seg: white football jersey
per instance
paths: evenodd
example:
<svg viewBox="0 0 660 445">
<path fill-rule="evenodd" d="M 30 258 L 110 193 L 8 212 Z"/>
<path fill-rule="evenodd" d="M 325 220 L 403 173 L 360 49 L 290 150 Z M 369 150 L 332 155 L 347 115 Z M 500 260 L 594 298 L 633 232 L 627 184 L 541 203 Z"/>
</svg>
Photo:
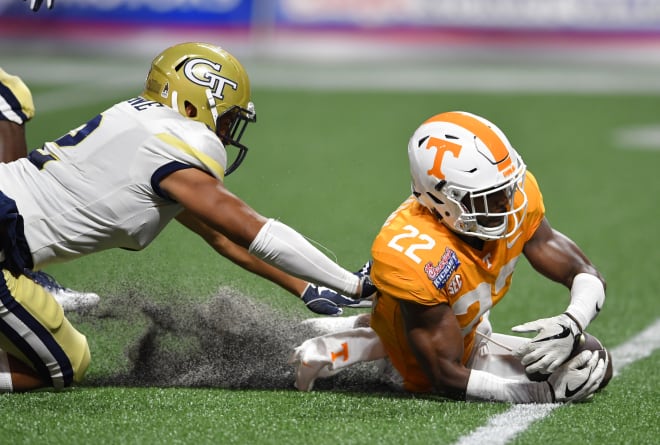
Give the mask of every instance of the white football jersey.
<svg viewBox="0 0 660 445">
<path fill-rule="evenodd" d="M 218 137 L 203 124 L 184 117 L 169 107 L 138 97 L 115 105 L 78 128 L 30 154 L 28 158 L 7 164 L 0 164 L 0 190 L 15 201 L 24 221 L 24 230 L 36 268 L 50 263 L 69 260 L 86 254 L 117 247 L 139 251 L 150 243 L 169 221 L 182 210 L 182 206 L 170 199 L 159 187 L 160 181 L 169 174 L 183 168 L 199 168 L 222 181 L 226 164 L 226 151 Z"/>
</svg>

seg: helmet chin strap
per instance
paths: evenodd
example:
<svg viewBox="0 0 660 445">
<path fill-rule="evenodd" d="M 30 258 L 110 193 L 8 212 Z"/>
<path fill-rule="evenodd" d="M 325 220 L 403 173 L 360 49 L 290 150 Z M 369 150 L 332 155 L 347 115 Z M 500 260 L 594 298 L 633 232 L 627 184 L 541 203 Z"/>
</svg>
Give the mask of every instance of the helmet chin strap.
<svg viewBox="0 0 660 445">
<path fill-rule="evenodd" d="M 176 90 L 172 90 L 174 91 L 171 91 L 171 107 L 176 111 L 180 113 L 180 111 L 178 105 L 178 93 Z"/>
<path fill-rule="evenodd" d="M 215 98 L 214 98 L 210 89 L 206 89 L 205 92 L 214 123 L 217 123 L 218 117 L 219 116 L 217 111 Z M 217 128 L 214 130 L 217 131 Z"/>
</svg>

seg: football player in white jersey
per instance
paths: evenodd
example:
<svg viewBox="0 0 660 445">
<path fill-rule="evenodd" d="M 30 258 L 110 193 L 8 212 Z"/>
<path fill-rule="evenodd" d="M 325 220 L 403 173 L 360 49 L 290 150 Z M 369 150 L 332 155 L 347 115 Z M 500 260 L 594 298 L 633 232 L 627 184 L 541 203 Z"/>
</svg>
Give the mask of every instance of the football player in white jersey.
<svg viewBox="0 0 660 445">
<path fill-rule="evenodd" d="M 340 267 L 308 242 L 302 235 L 283 223 L 262 216 L 225 188 L 223 179 L 240 165 L 248 149 L 240 142 L 247 124 L 256 120 L 247 73 L 237 59 L 219 47 L 201 43 L 183 43 L 166 49 L 153 60 L 142 95 L 116 104 L 70 132 L 14 162 L 0 164 L 0 240 L 2 272 L 0 286 L 0 391 L 21 391 L 44 387 L 62 388 L 81 380 L 91 360 L 86 337 L 71 326 L 51 294 L 28 278 L 22 271 L 74 259 L 109 248 L 140 250 L 150 243 L 174 217 L 204 238 L 215 250 L 247 269 L 277 283 L 297 295 L 311 294 L 316 303 L 335 305 L 322 299 L 326 287 L 357 300 L 370 291 L 361 277 Z M 232 163 L 228 161 L 227 149 L 231 145 L 239 150 Z M 308 281 L 324 287 L 309 286 Z"/>
<path fill-rule="evenodd" d="M 27 155 L 27 148 L 25 134 L 25 124 L 34 117 L 35 109 L 30 91 L 23 81 L 17 76 L 9 74 L 0 68 L 0 162 L 10 162 Z M 26 274 L 43 286 L 52 294 L 65 311 L 81 310 L 95 306 L 99 301 L 99 295 L 89 292 L 79 292 L 61 285 L 51 276 L 40 270 L 26 270 Z"/>
<path fill-rule="evenodd" d="M 0 68 L 0 162 L 10 162 L 27 155 L 25 132 L 25 124 L 34 117 L 35 109 L 30 91 L 20 77 L 7 73 Z M 271 279 L 297 296 L 301 298 L 311 311 L 324 315 L 337 316 L 343 313 L 342 306 L 353 307 L 364 307 L 370 305 L 370 301 L 365 299 L 358 301 L 343 296 L 326 288 L 273 271 L 274 275 Z M 53 277 L 41 270 L 32 270 L 26 269 L 25 273 L 49 291 L 66 311 L 78 311 L 96 306 L 101 298 L 95 293 L 77 291 L 61 285 Z M 222 254 L 242 265 L 251 259 L 234 258 L 238 253 L 231 249 L 231 245 L 222 241 L 215 232 L 211 232 L 210 236 L 214 238 L 214 247 Z M 184 214 L 178 219 L 182 222 L 186 220 Z M 196 224 L 192 220 L 188 224 Z"/>
</svg>

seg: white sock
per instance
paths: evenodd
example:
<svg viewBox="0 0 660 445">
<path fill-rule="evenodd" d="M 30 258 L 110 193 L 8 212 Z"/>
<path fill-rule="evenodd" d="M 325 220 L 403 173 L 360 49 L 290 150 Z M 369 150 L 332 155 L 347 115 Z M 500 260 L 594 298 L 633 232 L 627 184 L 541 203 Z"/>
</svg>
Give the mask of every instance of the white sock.
<svg viewBox="0 0 660 445">
<path fill-rule="evenodd" d="M 384 347 L 377 334 L 370 328 L 356 328 L 350 330 L 328 334 L 307 340 L 299 346 L 295 348 L 289 362 L 297 366 L 295 387 L 302 391 L 311 391 L 316 378 L 322 378 L 331 376 L 343 369 L 359 362 L 376 360 L 386 357 Z"/>
<path fill-rule="evenodd" d="M 362 315 L 357 315 L 353 316 L 333 317 L 321 317 L 306 319 L 301 322 L 302 325 L 311 327 L 321 335 L 322 335 L 349 330 L 355 328 L 357 323 L 361 316 Z"/>
</svg>

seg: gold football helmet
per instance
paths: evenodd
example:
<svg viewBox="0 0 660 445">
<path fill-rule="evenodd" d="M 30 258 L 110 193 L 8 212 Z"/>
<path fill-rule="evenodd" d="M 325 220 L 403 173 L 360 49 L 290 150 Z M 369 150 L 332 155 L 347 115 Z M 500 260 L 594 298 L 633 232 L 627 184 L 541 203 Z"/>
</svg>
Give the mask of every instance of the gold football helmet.
<svg viewBox="0 0 660 445">
<path fill-rule="evenodd" d="M 240 150 L 234 162 L 225 170 L 225 177 L 235 170 L 243 160 L 248 150 L 240 141 L 248 123 L 257 121 L 254 106 L 250 99 L 250 88 L 249 79 L 245 69 L 236 58 L 220 47 L 204 43 L 184 43 L 167 48 L 153 60 L 147 78 L 143 96 L 172 108 L 185 116 L 203 123 L 216 133 L 225 146 L 232 145 Z M 188 103 L 196 107 L 196 114 L 190 117 L 185 110 Z"/>
</svg>

